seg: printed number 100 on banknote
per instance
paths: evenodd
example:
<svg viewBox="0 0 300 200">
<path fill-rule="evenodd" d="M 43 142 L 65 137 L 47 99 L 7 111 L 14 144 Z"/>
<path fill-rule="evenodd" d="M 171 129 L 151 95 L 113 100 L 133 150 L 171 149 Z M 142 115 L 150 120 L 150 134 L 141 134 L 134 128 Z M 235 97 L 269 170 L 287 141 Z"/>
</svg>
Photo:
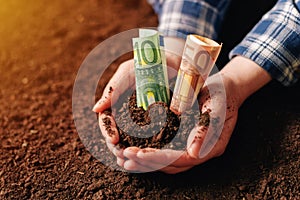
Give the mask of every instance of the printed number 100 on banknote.
<svg viewBox="0 0 300 200">
<path fill-rule="evenodd" d="M 170 99 L 168 78 L 167 74 L 167 70 L 166 59 L 164 52 L 164 47 L 163 38 L 157 31 L 148 29 L 139 29 L 139 38 L 133 38 L 134 58 L 134 64 L 136 81 L 136 85 L 137 107 L 143 107 L 144 110 L 147 110 L 148 106 L 155 102 L 163 102 L 168 104 Z"/>
</svg>

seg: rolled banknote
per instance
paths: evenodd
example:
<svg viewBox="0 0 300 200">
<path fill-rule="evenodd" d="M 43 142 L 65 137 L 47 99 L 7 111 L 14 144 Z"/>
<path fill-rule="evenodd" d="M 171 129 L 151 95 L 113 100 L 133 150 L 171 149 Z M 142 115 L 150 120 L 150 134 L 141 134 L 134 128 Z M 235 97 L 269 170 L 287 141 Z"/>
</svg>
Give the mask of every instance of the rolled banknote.
<svg viewBox="0 0 300 200">
<path fill-rule="evenodd" d="M 171 102 L 170 108 L 175 114 L 180 114 L 191 107 L 195 101 L 204 83 L 211 71 L 220 52 L 222 45 L 208 38 L 203 37 L 196 35 L 188 35 L 185 45 L 180 66 L 177 77 L 173 94 Z"/>
<path fill-rule="evenodd" d="M 166 58 L 164 52 L 164 46 L 163 37 L 157 31 L 149 29 L 139 29 L 139 38 L 133 38 L 134 58 L 134 65 L 136 81 L 136 85 L 137 107 L 143 107 L 145 111 L 151 103 L 158 102 L 163 102 L 168 104 L 170 100 L 169 87 L 167 71 Z"/>
</svg>

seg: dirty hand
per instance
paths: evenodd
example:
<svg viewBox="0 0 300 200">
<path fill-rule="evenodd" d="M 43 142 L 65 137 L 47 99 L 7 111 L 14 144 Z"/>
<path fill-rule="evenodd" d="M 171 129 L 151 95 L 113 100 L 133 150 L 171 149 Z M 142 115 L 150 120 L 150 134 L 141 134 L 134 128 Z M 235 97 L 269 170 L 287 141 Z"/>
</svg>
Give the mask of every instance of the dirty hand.
<svg viewBox="0 0 300 200">
<path fill-rule="evenodd" d="M 110 80 L 104 90 L 101 98 L 95 105 L 93 109 L 94 112 L 99 113 L 99 124 L 101 131 L 103 135 L 106 140 L 107 145 L 113 152 L 113 149 L 119 140 L 119 136 L 118 132 L 116 128 L 116 124 L 112 116 L 108 114 L 104 111 L 110 108 L 126 90 L 135 86 L 134 60 L 128 60 L 121 64 L 116 72 Z M 168 73 L 169 79 L 176 76 L 178 68 L 180 64 L 181 58 L 169 52 L 166 52 L 167 61 L 168 67 Z M 108 133 L 104 124 L 103 121 L 104 118 L 108 118 L 111 122 L 111 129 L 110 133 Z"/>
<path fill-rule="evenodd" d="M 220 156 L 224 152 L 236 123 L 238 110 L 243 101 L 254 92 L 271 80 L 271 76 L 254 62 L 240 56 L 238 56 L 226 65 L 222 71 L 211 77 L 209 77 L 201 92 L 199 102 L 202 113 L 209 110 L 211 119 L 216 119 L 224 117 L 223 120 L 214 120 L 213 128 L 199 127 L 195 127 L 188 138 L 186 151 L 177 151 L 169 149 L 160 150 L 151 148 L 141 149 L 137 147 L 130 147 L 123 150 L 119 150 L 108 144 L 110 148 L 117 157 L 117 161 L 120 166 L 129 171 L 147 172 L 157 170 L 167 173 L 177 173 L 185 171 L 214 157 Z M 107 140 L 112 144 L 116 144 L 118 140 L 118 135 Z M 220 76 L 224 82 L 220 82 Z M 224 91 L 227 98 L 224 98 Z"/>
<path fill-rule="evenodd" d="M 127 170 L 132 171 L 151 171 L 159 169 L 161 171 L 173 174 L 185 171 L 214 157 L 220 156 L 225 150 L 235 126 L 238 114 L 238 109 L 245 100 L 252 94 L 270 81 L 271 77 L 265 70 L 249 59 L 241 56 L 236 56 L 218 73 L 208 78 L 200 94 L 199 104 L 202 112 L 210 110 L 210 115 L 212 128 L 200 127 L 195 127 L 188 138 L 186 151 L 177 151 L 168 149 L 162 150 L 148 148 L 146 149 L 140 149 L 136 147 L 129 147 L 119 154 L 114 154 L 118 156 L 118 164 Z M 215 119 L 222 119 L 220 120 L 213 120 Z"/>
<path fill-rule="evenodd" d="M 121 151 L 114 149 L 115 155 L 117 156 L 118 164 L 125 169 L 129 171 L 140 172 L 146 172 L 158 170 L 167 173 L 173 174 L 185 171 L 210 159 L 219 156 L 224 152 L 235 126 L 238 112 L 239 102 L 237 91 L 235 87 L 228 78 L 220 73 L 209 78 L 207 81 L 200 94 L 199 105 L 202 112 L 208 111 L 211 119 L 211 124 L 209 127 L 201 126 L 196 126 L 190 133 L 187 143 L 187 147 L 185 151 L 181 151 L 168 149 L 157 149 L 149 148 L 141 149 L 137 147 L 129 147 Z"/>
<path fill-rule="evenodd" d="M 117 161 L 120 166 L 129 171 L 147 172 L 157 170 L 167 173 L 176 173 L 187 170 L 212 158 L 221 155 L 224 151 L 228 142 L 236 122 L 238 107 L 238 103 L 236 91 L 231 82 L 224 77 L 224 86 L 219 75 L 212 76 L 207 81 L 206 85 L 201 92 L 199 102 L 202 112 L 209 111 L 211 119 L 219 119 L 214 121 L 214 125 L 210 128 L 202 126 L 193 129 L 189 137 L 186 151 L 179 151 L 168 149 L 160 150 L 151 148 L 141 149 L 137 147 L 130 147 L 123 150 L 118 149 L 115 145 L 119 142 L 119 137 L 115 122 L 112 116 L 108 115 L 103 111 L 110 107 L 114 101 L 113 95 L 117 97 L 127 89 L 134 85 L 133 61 L 131 60 L 122 64 L 108 84 L 103 94 L 103 96 L 95 106 L 94 111 L 99 113 L 99 123 L 102 133 L 106 139 L 108 146 L 117 158 Z M 116 134 L 108 134 L 108 133 L 102 121 L 104 117 L 109 117 L 112 123 L 112 131 Z M 125 84 L 120 84 L 121 77 L 127 80 Z M 221 133 L 224 117 L 226 117 L 222 134 Z M 213 149 L 209 149 L 211 145 L 214 145 Z M 223 116 L 223 120 L 220 121 L 220 116 Z M 224 108 L 228 108 L 225 112 Z M 209 152 L 206 152 L 208 147 Z M 203 139 L 208 138 L 207 141 Z"/>
<path fill-rule="evenodd" d="M 117 101 L 118 97 L 122 95 L 126 90 L 134 86 L 135 82 L 134 71 L 134 60 L 128 60 L 121 64 L 116 72 L 110 80 L 104 90 L 102 96 L 98 101 L 93 108 L 93 112 L 99 113 L 99 124 L 102 134 L 106 140 L 109 147 L 118 143 L 119 139 L 118 131 L 117 131 L 115 122 L 112 116 L 105 112 L 103 112 L 112 107 L 113 104 Z M 104 125 L 103 120 L 105 118 L 109 118 L 112 124 L 111 126 L 113 135 L 108 133 Z"/>
</svg>

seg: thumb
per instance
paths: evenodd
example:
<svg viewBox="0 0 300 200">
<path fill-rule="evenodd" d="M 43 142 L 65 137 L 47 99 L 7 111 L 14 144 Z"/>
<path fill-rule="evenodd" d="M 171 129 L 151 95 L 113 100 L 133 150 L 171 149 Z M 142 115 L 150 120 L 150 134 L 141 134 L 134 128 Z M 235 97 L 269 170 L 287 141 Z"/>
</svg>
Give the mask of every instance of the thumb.
<svg viewBox="0 0 300 200">
<path fill-rule="evenodd" d="M 109 108 L 118 100 L 119 96 L 132 86 L 133 86 L 135 82 L 134 69 L 133 64 L 134 66 L 133 60 L 129 60 L 121 64 L 116 72 L 113 76 L 104 90 L 101 99 L 97 102 L 93 108 L 93 111 L 96 112 L 100 113 Z"/>
<path fill-rule="evenodd" d="M 204 140 L 206 134 L 208 129 L 208 127 L 204 126 L 197 126 L 195 127 L 194 127 L 190 134 L 188 138 L 187 146 L 187 150 L 189 155 L 194 158 L 199 158 L 199 153 Z"/>
<path fill-rule="evenodd" d="M 105 138 L 108 143 L 114 144 L 114 145 L 118 143 L 119 139 L 119 136 L 116 124 L 112 116 L 109 115 L 105 113 L 100 113 L 99 116 L 99 123 L 101 131 L 101 132 Z"/>
<path fill-rule="evenodd" d="M 112 94 L 113 88 L 111 86 L 107 86 L 104 91 L 102 96 L 94 106 L 92 110 L 95 112 L 100 113 L 107 109 L 111 107 L 112 101 Z"/>
</svg>

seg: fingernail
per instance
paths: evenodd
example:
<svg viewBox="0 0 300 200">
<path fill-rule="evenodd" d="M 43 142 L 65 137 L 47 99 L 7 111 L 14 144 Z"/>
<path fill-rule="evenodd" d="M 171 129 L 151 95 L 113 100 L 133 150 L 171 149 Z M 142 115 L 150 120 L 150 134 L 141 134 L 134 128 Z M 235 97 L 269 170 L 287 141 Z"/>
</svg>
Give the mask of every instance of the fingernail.
<svg viewBox="0 0 300 200">
<path fill-rule="evenodd" d="M 196 145 L 192 144 L 191 144 L 188 150 L 189 154 L 192 158 L 197 158 L 197 155 L 195 153 L 194 147 L 195 148 L 194 146 Z"/>
<path fill-rule="evenodd" d="M 197 152 L 195 152 L 196 150 L 196 145 L 194 141 L 190 146 L 188 151 L 191 157 L 196 158 L 198 158 Z"/>
<path fill-rule="evenodd" d="M 97 110 L 98 110 L 100 105 L 103 101 L 102 102 L 102 98 L 99 100 L 98 101 L 94 106 L 92 110 L 92 111 L 97 112 Z"/>
<path fill-rule="evenodd" d="M 98 103 L 96 103 L 93 108 L 92 111 L 95 112 L 96 112 L 96 111 L 98 107 Z"/>
</svg>

